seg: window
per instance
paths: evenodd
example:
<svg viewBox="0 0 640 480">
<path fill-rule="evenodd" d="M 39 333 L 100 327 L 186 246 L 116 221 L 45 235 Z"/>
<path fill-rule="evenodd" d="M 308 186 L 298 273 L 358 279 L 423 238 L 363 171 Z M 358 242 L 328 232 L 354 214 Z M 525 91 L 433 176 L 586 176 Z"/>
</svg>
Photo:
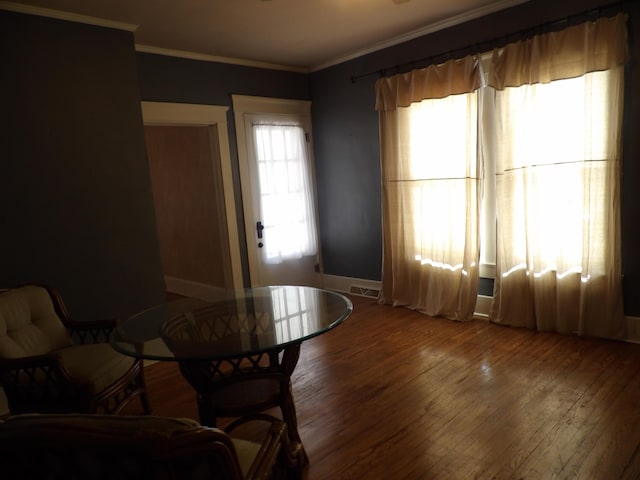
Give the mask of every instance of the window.
<svg viewBox="0 0 640 480">
<path fill-rule="evenodd" d="M 423 263 L 455 270 L 462 267 L 466 224 L 457 220 L 466 218 L 465 192 L 453 187 L 454 180 L 472 177 L 477 162 L 481 163 L 484 192 L 481 211 L 480 259 L 483 266 L 492 268 L 496 262 L 496 209 L 499 202 L 501 215 L 511 224 L 503 239 L 514 248 L 513 256 L 519 259 L 509 271 L 535 266 L 534 276 L 552 271 L 561 276 L 582 271 L 586 233 L 597 241 L 589 242 L 590 256 L 600 270 L 604 269 L 606 216 L 606 169 L 603 164 L 607 158 L 609 119 L 608 107 L 610 72 L 605 71 L 547 83 L 509 88 L 499 92 L 490 87 L 483 87 L 477 92 L 412 103 L 407 109 L 410 178 L 418 183 L 413 192 L 413 211 L 420 212 L 415 221 L 415 259 Z M 451 245 L 455 261 L 442 263 L 440 254 Z M 534 246 L 527 240 L 527 231 L 533 232 Z M 476 137 L 478 130 L 484 141 L 482 149 Z M 500 185 L 500 198 L 496 199 L 496 180 Z M 503 159 L 497 168 L 497 158 Z"/>
<path fill-rule="evenodd" d="M 614 337 L 621 331 L 620 214 L 620 145 L 624 63 L 626 59 L 626 15 L 622 14 L 516 42 L 491 52 L 482 59 L 472 56 L 381 79 L 375 84 L 380 122 L 383 189 L 383 301 L 455 319 L 470 319 L 477 291 L 477 262 L 495 265 L 495 289 L 490 317 L 497 322 L 542 329 Z"/>
<path fill-rule="evenodd" d="M 409 171 L 406 179 L 413 184 L 411 191 L 412 211 L 417 214 L 414 219 L 415 259 L 423 265 L 452 270 L 462 269 L 465 255 L 467 210 L 470 198 L 475 198 L 475 191 L 468 191 L 468 179 L 475 177 L 477 152 L 477 94 L 470 93 L 451 96 L 444 99 L 431 99 L 412 104 L 407 110 L 409 137 Z"/>
<path fill-rule="evenodd" d="M 514 268 L 525 268 L 532 260 L 525 234 L 529 230 L 535 232 L 536 276 L 546 271 L 555 271 L 560 275 L 581 271 L 585 245 L 583 239 L 586 228 L 599 240 L 588 247 L 601 253 L 591 256 L 600 268 L 604 268 L 604 230 L 606 222 L 605 186 L 606 178 L 602 163 L 607 159 L 606 146 L 608 119 L 606 102 L 608 72 L 598 72 L 577 78 L 509 89 L 499 93 L 486 86 L 478 96 L 471 94 L 450 96 L 444 99 L 424 100 L 409 107 L 410 168 L 412 178 L 427 180 L 414 189 L 413 210 L 421 213 L 415 231 L 415 258 L 423 263 L 437 264 L 438 255 L 449 243 L 460 260 L 464 253 L 465 224 L 455 219 L 465 218 L 464 194 L 452 186 L 451 180 L 469 177 L 478 159 L 476 129 L 500 133 L 501 139 L 493 139 L 503 160 L 497 179 L 500 184 L 500 210 L 512 225 L 503 240 L 513 246 L 515 256 L 521 259 Z M 495 232 L 496 210 L 495 188 L 496 156 L 485 150 L 483 179 L 490 185 L 492 196 L 486 195 L 482 210 L 481 262 L 495 266 Z M 461 261 L 454 265 L 444 264 L 444 268 L 461 268 Z M 476 98 L 484 100 L 484 105 L 476 108 Z M 502 112 L 503 118 L 496 117 L 496 107 Z"/>
<path fill-rule="evenodd" d="M 606 212 L 604 199 L 598 192 L 604 191 L 604 171 L 601 163 L 607 159 L 607 135 L 609 119 L 607 103 L 610 71 L 592 73 L 576 78 L 497 91 L 485 86 L 477 94 L 463 94 L 413 103 L 408 108 L 410 175 L 411 180 L 429 180 L 414 189 L 413 210 L 421 212 L 415 232 L 415 258 L 425 264 L 432 263 L 447 243 L 452 242 L 459 258 L 464 250 L 464 224 L 454 219 L 465 218 L 463 196 L 446 181 L 438 183 L 434 181 L 470 177 L 475 163 L 482 160 L 484 193 L 481 212 L 481 264 L 494 267 L 496 260 L 496 200 L 495 196 L 496 158 L 489 145 L 497 143 L 505 163 L 501 168 L 500 176 L 516 177 L 507 191 L 502 191 L 502 211 L 514 225 L 508 241 L 516 248 L 520 266 L 526 265 L 526 228 L 537 230 L 536 251 L 541 263 L 539 271 L 554 270 L 560 275 L 579 270 L 583 255 L 583 231 L 589 229 L 601 239 L 590 247 L 602 251 L 596 260 L 603 269 L 603 233 Z M 476 137 L 477 127 L 483 133 L 485 151 L 476 156 L 478 144 Z M 521 177 L 526 171 L 534 175 L 527 180 Z M 497 107 L 502 113 L 502 118 L 496 117 Z M 531 215 L 524 216 L 525 204 Z M 446 268 L 460 268 L 457 263 Z M 498 130 L 501 138 L 494 138 Z"/>
<path fill-rule="evenodd" d="M 303 255 L 315 255 L 317 250 L 311 188 L 309 184 L 310 173 L 308 167 L 305 133 L 302 125 L 290 124 L 281 124 L 268 122 L 254 122 L 253 130 L 260 189 L 261 218 L 263 219 L 264 237 L 269 239 L 262 252 L 267 263 L 280 263 L 282 259 L 297 258 Z"/>
<path fill-rule="evenodd" d="M 526 268 L 535 276 L 554 271 L 561 278 L 569 274 L 582 272 L 584 259 L 589 258 L 589 273 L 582 276 L 582 281 L 588 281 L 589 275 L 604 274 L 606 253 L 607 173 L 609 127 L 608 100 L 608 82 L 611 72 L 594 72 L 577 78 L 560 80 L 545 84 L 528 85 L 496 92 L 497 109 L 502 116 L 500 129 L 503 139 L 498 146 L 497 164 L 498 200 L 498 215 L 512 227 L 503 231 L 502 241 L 513 248 L 511 269 Z M 507 276 L 510 270 L 501 274 Z"/>
</svg>

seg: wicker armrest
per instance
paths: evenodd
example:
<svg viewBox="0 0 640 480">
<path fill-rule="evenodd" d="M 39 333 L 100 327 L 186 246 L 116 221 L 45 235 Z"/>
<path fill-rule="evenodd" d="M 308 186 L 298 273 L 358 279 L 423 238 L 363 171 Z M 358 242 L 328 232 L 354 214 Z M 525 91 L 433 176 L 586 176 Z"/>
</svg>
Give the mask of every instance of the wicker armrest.
<svg viewBox="0 0 640 480">
<path fill-rule="evenodd" d="M 75 341 L 82 344 L 93 343 L 105 343 L 109 341 L 112 330 L 117 326 L 117 320 L 113 319 L 109 319 L 90 321 L 77 321 L 72 318 L 62 298 L 60 293 L 56 288 L 42 284 L 34 283 L 30 285 L 39 286 L 47 290 L 53 303 L 54 309 L 74 340 Z"/>
<path fill-rule="evenodd" d="M 75 342 L 82 344 L 89 344 L 104 343 L 108 342 L 113 331 L 116 327 L 118 323 L 116 319 L 109 319 L 89 321 L 77 321 L 67 318 L 62 321 Z"/>
<path fill-rule="evenodd" d="M 69 400 L 79 396 L 88 389 L 83 381 L 73 379 L 56 354 L 47 354 L 36 356 L 27 357 L 16 359 L 0 359 L 0 381 L 9 401 L 10 410 L 15 413 L 21 413 L 31 411 L 33 405 L 39 405 L 39 402 L 46 402 L 53 411 L 69 404 Z"/>
<path fill-rule="evenodd" d="M 51 353 L 36 356 L 24 357 L 13 359 L 0 359 L 0 378 L 3 383 L 29 382 L 43 384 L 49 383 L 56 384 L 61 379 L 65 381 L 78 381 L 73 379 L 67 370 L 62 364 L 59 356 L 55 353 Z"/>
</svg>

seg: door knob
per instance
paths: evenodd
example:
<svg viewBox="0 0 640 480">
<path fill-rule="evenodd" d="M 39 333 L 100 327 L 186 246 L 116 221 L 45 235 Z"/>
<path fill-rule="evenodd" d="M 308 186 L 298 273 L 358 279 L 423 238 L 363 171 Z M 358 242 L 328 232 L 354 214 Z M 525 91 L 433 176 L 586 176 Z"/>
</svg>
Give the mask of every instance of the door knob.
<svg viewBox="0 0 640 480">
<path fill-rule="evenodd" d="M 261 239 L 263 236 L 262 231 L 264 230 L 264 226 L 261 221 L 257 221 L 256 226 L 257 234 L 257 238 Z"/>
</svg>

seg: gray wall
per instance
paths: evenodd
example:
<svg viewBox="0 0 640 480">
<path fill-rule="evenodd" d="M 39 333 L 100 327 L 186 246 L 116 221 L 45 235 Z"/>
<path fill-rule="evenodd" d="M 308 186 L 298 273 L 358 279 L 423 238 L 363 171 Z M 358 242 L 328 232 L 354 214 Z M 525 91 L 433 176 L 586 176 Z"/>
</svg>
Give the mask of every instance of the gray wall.
<svg viewBox="0 0 640 480">
<path fill-rule="evenodd" d="M 342 276 L 375 280 L 381 280 L 382 227 L 381 222 L 381 181 L 378 132 L 378 116 L 375 110 L 374 78 L 368 78 L 356 83 L 351 82 L 350 77 L 354 69 L 350 62 L 312 75 L 312 116 L 318 189 L 319 217 L 322 252 L 325 273 Z"/>
<path fill-rule="evenodd" d="M 139 87 L 132 33 L 2 11 L 0 11 L 0 53 L 2 72 L 0 76 L 1 147 L 0 188 L 0 285 L 9 287 L 32 281 L 48 283 L 60 290 L 73 316 L 79 320 L 106 317 L 122 317 L 164 299 L 164 286 L 159 255 L 140 109 Z"/>
</svg>

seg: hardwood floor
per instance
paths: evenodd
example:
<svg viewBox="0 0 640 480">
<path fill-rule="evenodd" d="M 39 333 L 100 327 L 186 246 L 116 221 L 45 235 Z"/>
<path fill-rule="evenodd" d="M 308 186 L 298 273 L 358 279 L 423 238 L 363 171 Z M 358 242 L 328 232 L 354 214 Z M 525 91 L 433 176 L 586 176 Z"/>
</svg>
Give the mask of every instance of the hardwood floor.
<svg viewBox="0 0 640 480">
<path fill-rule="evenodd" d="M 498 326 L 483 320 L 462 323 L 428 317 L 405 309 L 378 305 L 367 299 L 353 297 L 355 311 L 343 325 L 302 345 L 300 361 L 292 379 L 300 432 L 311 462 L 306 479 L 449 479 L 640 479 L 640 345 L 535 332 Z M 145 368 L 152 406 L 156 415 L 198 418 L 194 394 L 173 363 L 156 363 Z"/>
</svg>

